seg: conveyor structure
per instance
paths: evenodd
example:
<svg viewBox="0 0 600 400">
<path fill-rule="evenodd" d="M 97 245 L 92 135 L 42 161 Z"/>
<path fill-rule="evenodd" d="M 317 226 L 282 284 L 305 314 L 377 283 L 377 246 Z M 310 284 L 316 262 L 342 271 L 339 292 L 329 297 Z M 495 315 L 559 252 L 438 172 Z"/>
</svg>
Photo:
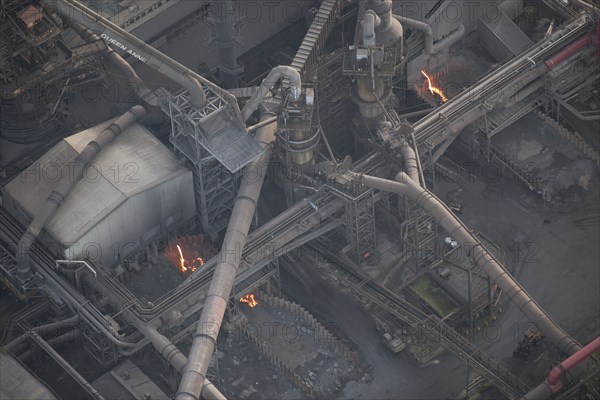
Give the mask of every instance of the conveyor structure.
<svg viewBox="0 0 600 400">
<path fill-rule="evenodd" d="M 374 307 L 382 310 L 457 356 L 509 399 L 550 398 L 582 375 L 581 361 L 598 349 L 598 340 L 583 348 L 537 302 L 445 203 L 434 195 L 424 171 L 433 168 L 464 128 L 476 122 L 483 127 L 488 140 L 525 114 L 551 102 L 555 93 L 563 93 L 560 104 L 573 100 L 573 87 L 548 89 L 549 74 L 557 74 L 576 57 L 591 56 L 590 46 L 598 40 L 591 31 L 598 28 L 598 9 L 584 1 L 572 2 L 581 11 L 538 42 L 528 43 L 522 31 L 520 45 L 500 50 L 519 53 L 412 125 L 398 117 L 394 108 L 393 82 L 405 80 L 415 60 L 443 60 L 449 48 L 465 37 L 466 23 L 458 24 L 437 42 L 430 24 L 394 14 L 391 0 L 365 0 L 356 5 L 358 15 L 353 44 L 332 54 L 326 66 L 340 72 L 333 79 L 319 71 L 320 58 L 346 4 L 339 0 L 323 0 L 291 64 L 272 67 L 258 87 L 236 88 L 242 68 L 232 42 L 233 20 L 222 13 L 236 2 L 226 1 L 217 11 L 221 83 L 229 92 L 142 41 L 76 0 L 47 0 L 59 13 L 42 16 L 44 24 L 58 24 L 58 14 L 100 53 L 105 54 L 138 84 L 138 98 L 152 98 L 150 114 L 162 111 L 169 121 L 169 141 L 184 163 L 192 168 L 198 225 L 183 220 L 220 244 L 220 253 L 189 274 L 176 286 L 150 301 L 141 301 L 108 266 L 85 259 L 58 260 L 38 238 L 98 154 L 133 123 L 141 123 L 148 110 L 138 104 L 101 131 L 75 158 L 75 180 L 59 179 L 42 210 L 24 227 L 9 209 L 0 208 L 0 281 L 28 304 L 38 297 L 50 297 L 53 307 L 71 316 L 59 323 L 49 324 L 53 333 L 74 325 L 91 357 L 105 368 L 151 345 L 181 376 L 175 395 L 177 400 L 225 399 L 217 384 L 206 378 L 225 317 L 238 314 L 239 299 L 278 279 L 278 257 L 304 246 L 324 258 L 312 262 Z M 540 331 L 567 359 L 549 374 L 545 383 L 533 389 L 518 375 L 463 336 L 450 320 L 427 313 L 398 294 L 405 286 L 390 290 L 391 271 L 379 282 L 366 269 L 376 263 L 379 208 L 394 219 L 403 242 L 404 259 L 413 256 L 417 271 L 430 261 L 423 254 L 437 239 L 436 223 L 466 251 L 470 259 Z M 359 159 L 353 162 L 349 154 L 339 163 L 320 124 L 326 112 L 338 113 L 321 106 L 311 79 L 319 73 L 332 81 L 346 83 L 347 92 L 357 111 L 343 139 L 353 140 Z M 51 344 L 39 330 L 32 329 L 6 346 L 10 350 L 23 348 L 26 338 L 49 354 L 94 399 L 104 398 Z M 116 53 L 127 54 L 179 85 L 177 90 L 158 89 L 152 92 Z M 287 202 L 279 214 L 264 222 L 258 211 L 262 197 L 276 185 Z M 412 30 L 411 44 L 423 37 L 419 55 L 406 48 L 405 29 Z M 428 13 L 427 19 L 448 4 L 439 0 Z M 187 356 L 180 346 L 191 334 L 192 344 Z M 286 181 L 282 178 L 298 165 L 298 176 Z M 14 13 L 15 2 L 7 2 L 2 13 Z M 42 23 L 35 13 L 32 20 L 21 16 L 22 23 Z M 503 27 L 516 25 L 502 12 Z M 574 111 L 579 115 L 593 120 L 595 113 Z M 490 148 L 488 158 L 505 159 Z M 3 78 L 16 86 L 11 74 L 4 73 Z M 157 231 L 173 222 L 161 221 Z M 343 235 L 345 245 L 332 240 Z M 521 179 L 533 186 L 527 175 Z M 257 124 L 254 111 L 261 113 Z"/>
</svg>

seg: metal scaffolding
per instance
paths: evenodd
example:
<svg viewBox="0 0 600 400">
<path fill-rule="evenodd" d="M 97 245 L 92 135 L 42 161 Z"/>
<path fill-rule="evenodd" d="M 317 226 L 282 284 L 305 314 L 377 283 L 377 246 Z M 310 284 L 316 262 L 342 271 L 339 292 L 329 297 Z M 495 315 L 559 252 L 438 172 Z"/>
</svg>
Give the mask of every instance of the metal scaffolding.
<svg viewBox="0 0 600 400">
<path fill-rule="evenodd" d="M 84 345 L 85 350 L 102 366 L 107 366 L 117 362 L 119 354 L 114 344 L 108 339 L 104 333 L 100 332 L 97 328 L 90 324 L 84 322 L 80 324 L 80 330 Z"/>
<path fill-rule="evenodd" d="M 400 214 L 403 220 L 401 224 L 401 239 L 404 245 L 404 251 L 407 256 L 411 254 L 414 261 L 415 273 L 429 266 L 436 261 L 435 244 L 435 240 L 437 236 L 436 228 L 436 224 L 431 215 L 423 210 L 413 201 L 404 196 L 399 203 L 401 209 Z"/>
<path fill-rule="evenodd" d="M 374 255 L 376 247 L 375 208 L 374 190 L 369 189 L 352 199 L 345 199 L 346 234 L 348 241 L 352 248 L 353 255 L 358 265 L 361 265 L 368 261 L 370 257 Z"/>
<path fill-rule="evenodd" d="M 247 134 L 243 125 L 239 122 L 231 105 L 222 97 L 208 88 L 204 88 L 207 101 L 203 109 L 198 109 L 191 104 L 189 93 L 185 92 L 175 95 L 163 109 L 171 118 L 171 132 L 170 141 L 174 146 L 175 150 L 184 155 L 193 165 L 194 182 L 196 197 L 196 205 L 203 233 L 213 238 L 226 227 L 237 192 L 237 179 L 241 174 L 240 170 L 249 162 L 260 154 L 260 146 Z"/>
</svg>

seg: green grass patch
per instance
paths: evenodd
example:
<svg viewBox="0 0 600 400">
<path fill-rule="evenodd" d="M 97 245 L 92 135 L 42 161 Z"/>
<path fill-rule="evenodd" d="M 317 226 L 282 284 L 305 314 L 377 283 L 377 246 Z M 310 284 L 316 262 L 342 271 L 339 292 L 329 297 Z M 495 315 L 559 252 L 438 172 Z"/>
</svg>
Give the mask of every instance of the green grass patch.
<svg viewBox="0 0 600 400">
<path fill-rule="evenodd" d="M 458 309 L 458 307 L 455 303 L 444 291 L 429 275 L 425 274 L 413 283 L 410 287 L 416 295 L 417 295 L 442 317 L 446 316 L 452 312 Z"/>
</svg>

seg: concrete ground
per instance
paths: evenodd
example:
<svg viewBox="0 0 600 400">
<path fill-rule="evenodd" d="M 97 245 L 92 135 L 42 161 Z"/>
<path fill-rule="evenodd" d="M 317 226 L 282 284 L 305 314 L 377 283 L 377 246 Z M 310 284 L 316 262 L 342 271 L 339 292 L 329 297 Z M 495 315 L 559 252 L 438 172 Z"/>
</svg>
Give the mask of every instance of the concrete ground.
<svg viewBox="0 0 600 400">
<path fill-rule="evenodd" d="M 563 195 L 552 203 L 544 202 L 539 195 L 530 191 L 508 174 L 492 180 L 480 167 L 475 167 L 473 176 L 463 176 L 460 180 L 441 179 L 436 183 L 435 192 L 442 199 L 459 189 L 459 200 L 465 208 L 460 217 L 471 230 L 481 232 L 504 251 L 512 270 L 519 281 L 554 320 L 581 343 L 585 344 L 600 334 L 600 270 L 597 265 L 600 255 L 600 191 L 596 173 L 587 189 L 574 185 L 563 190 Z M 347 384 L 343 392 L 343 398 L 402 398 L 406 399 L 427 398 L 445 399 L 455 397 L 464 387 L 466 380 L 466 367 L 458 358 L 446 352 L 429 365 L 419 369 L 407 353 L 392 354 L 383 346 L 369 311 L 352 294 L 316 278 L 307 281 L 305 273 L 302 286 L 287 274 L 283 273 L 284 292 L 292 299 L 301 304 L 323 321 L 329 321 L 339 327 L 340 334 L 348 338 L 371 368 L 368 379 Z M 501 296 L 500 305 L 501 311 L 497 318 L 475 334 L 475 343 L 498 361 L 503 361 L 532 385 L 537 384 L 560 357 L 548 343 L 538 351 L 530 364 L 513 359 L 512 354 L 521 338 L 529 320 Z M 299 264 L 293 268 L 305 268 Z"/>
<path fill-rule="evenodd" d="M 352 363 L 336 350 L 332 340 L 319 335 L 306 321 L 290 312 L 279 310 L 259 300 L 259 304 L 253 308 L 242 306 L 243 312 L 248 317 L 249 330 L 258 335 L 259 340 L 269 345 L 269 349 L 284 363 L 292 370 L 301 377 L 307 379 L 311 382 L 316 398 L 327 398 L 336 397 L 339 391 L 347 381 L 359 379 L 362 374 Z"/>
</svg>

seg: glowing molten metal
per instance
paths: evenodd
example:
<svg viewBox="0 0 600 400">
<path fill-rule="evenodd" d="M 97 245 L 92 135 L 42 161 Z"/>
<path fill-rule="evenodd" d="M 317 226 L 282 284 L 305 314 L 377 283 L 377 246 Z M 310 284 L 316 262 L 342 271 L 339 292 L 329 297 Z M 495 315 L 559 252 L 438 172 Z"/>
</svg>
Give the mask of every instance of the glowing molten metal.
<svg viewBox="0 0 600 400">
<path fill-rule="evenodd" d="M 180 264 L 180 268 L 182 272 L 186 272 L 189 268 L 192 272 L 196 270 L 196 269 L 204 264 L 204 260 L 203 259 L 199 257 L 195 259 L 192 265 L 188 264 L 183 256 L 182 251 L 179 245 L 176 245 L 177 248 L 180 256 L 179 260 Z"/>
<path fill-rule="evenodd" d="M 448 99 L 440 88 L 433 86 L 432 83 L 430 76 L 423 70 L 421 70 L 421 72 L 426 78 L 428 82 L 428 88 L 432 94 L 436 94 L 440 96 L 442 102 L 446 102 Z"/>
<path fill-rule="evenodd" d="M 246 295 L 240 299 L 240 302 L 248 304 L 249 307 L 253 308 L 258 305 L 258 303 L 255 299 L 253 294 L 251 293 Z"/>
<path fill-rule="evenodd" d="M 177 245 L 177 248 L 179 252 L 180 256 L 180 267 L 183 272 L 184 272 L 188 269 L 187 268 L 185 265 L 185 260 L 183 256 L 182 251 L 179 245 Z"/>
</svg>

